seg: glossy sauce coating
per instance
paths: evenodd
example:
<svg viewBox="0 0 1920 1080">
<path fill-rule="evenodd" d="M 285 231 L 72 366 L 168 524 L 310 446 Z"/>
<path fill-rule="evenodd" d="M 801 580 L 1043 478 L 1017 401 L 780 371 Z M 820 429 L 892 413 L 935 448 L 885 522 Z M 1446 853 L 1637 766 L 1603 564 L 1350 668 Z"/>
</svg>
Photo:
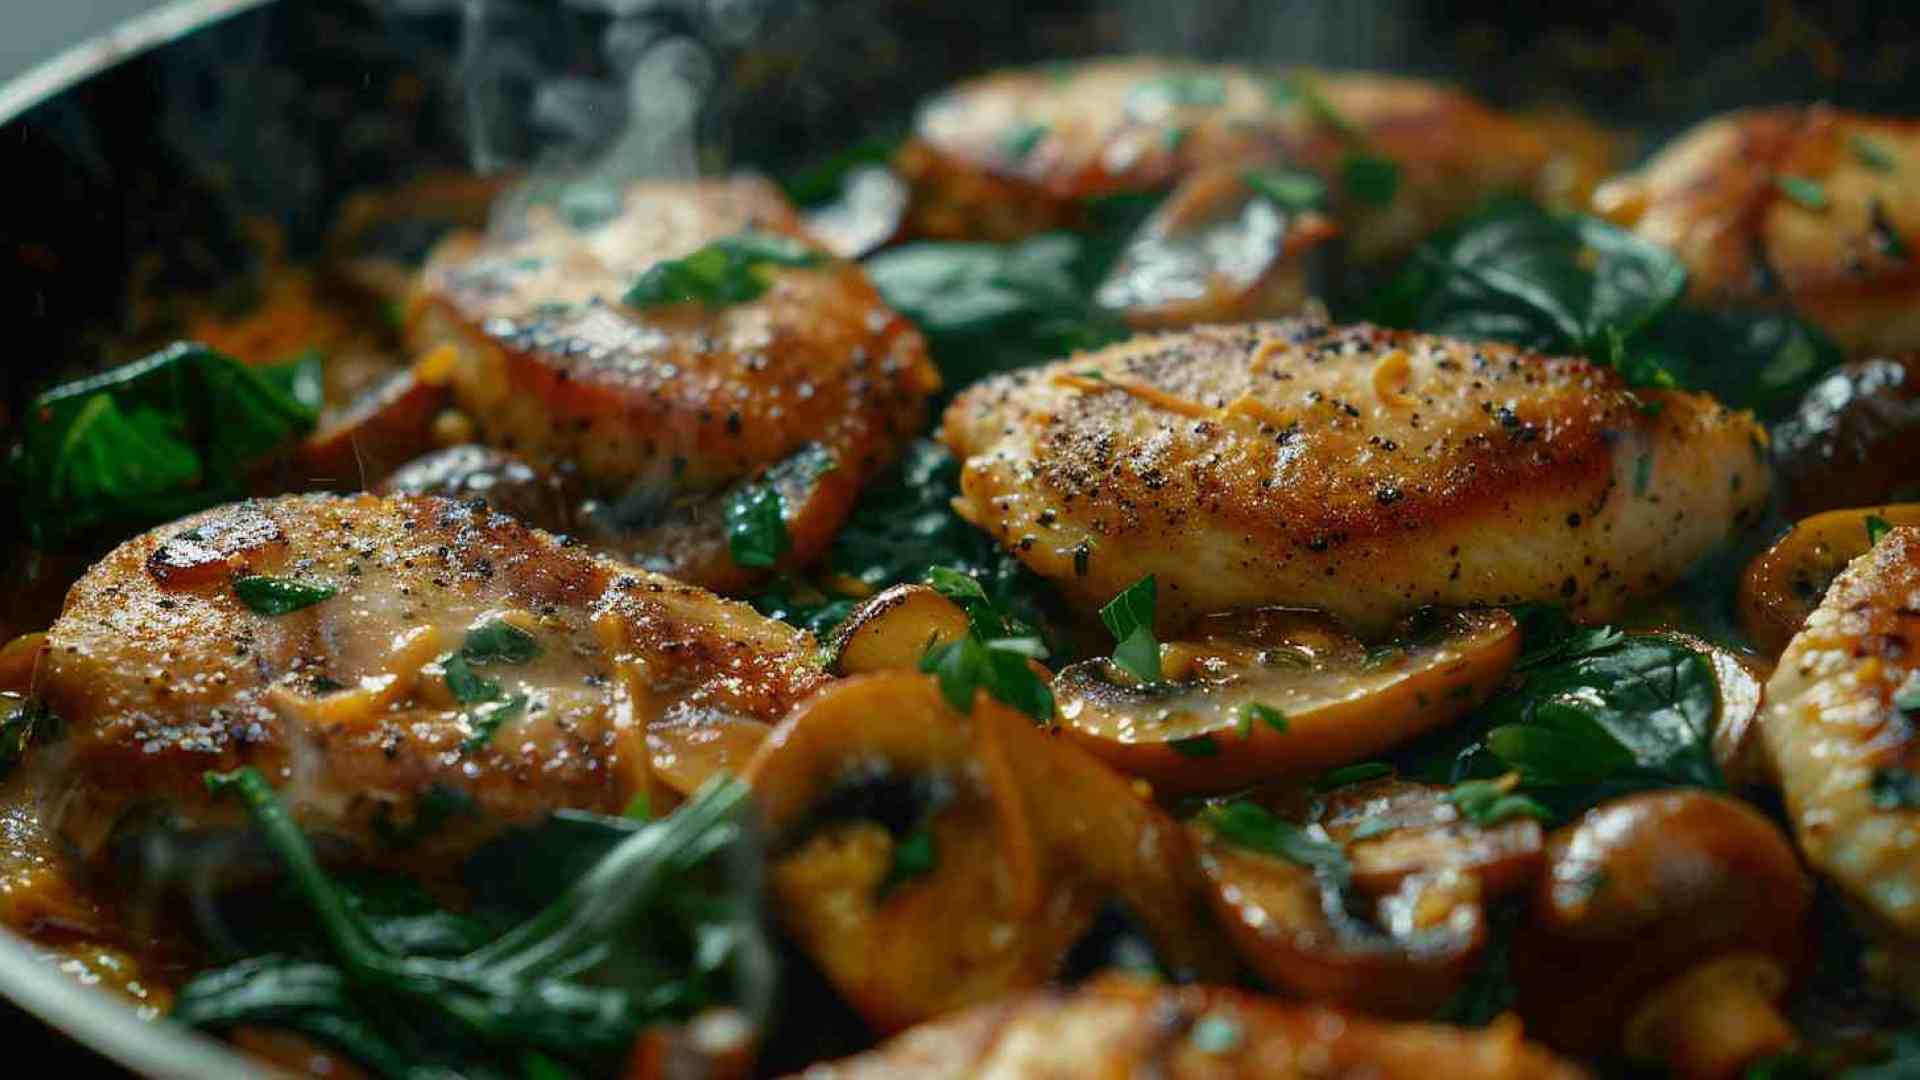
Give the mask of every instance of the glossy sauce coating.
<svg viewBox="0 0 1920 1080">
<path fill-rule="evenodd" d="M 118 547 L 75 585 L 37 673 L 34 693 L 62 720 L 66 735 L 33 757 L 46 781 L 64 795 L 57 827 L 84 851 L 92 850 L 125 806 L 160 799 L 189 821 L 217 824 L 241 820 L 238 806 L 206 796 L 202 774 L 252 764 L 282 790 L 304 827 L 349 837 L 378 856 L 385 825 L 404 829 L 429 791 L 446 788 L 473 805 L 425 843 L 451 855 L 504 823 L 533 819 L 561 805 L 616 813 L 653 782 L 646 737 L 652 725 L 776 717 L 823 680 L 811 637 L 702 590 L 614 563 L 474 505 L 423 497 L 307 496 L 235 504 L 156 529 Z M 520 661 L 475 661 L 470 673 L 497 686 L 497 701 L 520 700 L 495 719 L 490 738 L 478 726 L 494 706 L 459 700 L 447 663 L 474 630 L 503 623 L 527 635 L 532 655 Z M 285 614 L 260 614 L 237 596 L 235 581 L 260 574 L 337 590 L 327 599 Z"/>
</svg>

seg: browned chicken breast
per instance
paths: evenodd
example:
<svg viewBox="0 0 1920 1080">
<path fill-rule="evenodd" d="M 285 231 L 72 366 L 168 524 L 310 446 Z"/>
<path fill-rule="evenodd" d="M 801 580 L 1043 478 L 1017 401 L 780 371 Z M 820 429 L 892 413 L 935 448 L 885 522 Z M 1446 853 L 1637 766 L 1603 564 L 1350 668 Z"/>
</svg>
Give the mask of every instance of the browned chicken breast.
<svg viewBox="0 0 1920 1080">
<path fill-rule="evenodd" d="M 1914 843 L 1920 825 L 1920 749 L 1913 726 L 1920 713 L 1920 527 L 1894 527 L 1834 581 L 1823 601 L 1785 651 L 1767 687 L 1763 735 L 1783 789 L 1796 836 L 1810 864 L 1836 882 L 1896 946 L 1898 974 L 1910 996 L 1920 999 L 1920 851 Z"/>
<path fill-rule="evenodd" d="M 1746 110 L 1711 119 L 1679 137 L 1637 172 L 1606 183 L 1594 196 L 1599 212 L 1678 253 L 1691 273 L 1690 295 L 1698 302 L 1787 307 L 1825 329 L 1843 348 L 1859 353 L 1920 348 L 1920 266 L 1909 250 L 1920 238 L 1920 122 L 1852 113 L 1817 106 Z"/>
<path fill-rule="evenodd" d="M 1070 1077 L 1269 1078 L 1369 1077 L 1388 1080 L 1576 1080 L 1586 1073 L 1523 1039 L 1518 1022 L 1507 1019 L 1480 1030 L 1381 1021 L 1321 1006 L 1285 1003 L 1241 991 L 1201 986 L 1177 987 L 1125 976 L 1105 976 L 1076 991 L 1043 991 L 982 1006 L 915 1028 L 862 1055 L 809 1068 L 804 1075 L 815 1080 L 878 1078 Z"/>
<path fill-rule="evenodd" d="M 37 759 L 63 795 L 60 828 L 82 851 L 92 850 L 125 806 L 157 798 L 196 823 L 238 821 L 237 808 L 206 796 L 202 773 L 253 764 L 283 789 L 303 826 L 381 847 L 376 835 L 413 822 L 421 796 L 436 789 L 466 795 L 476 813 L 459 816 L 426 843 L 450 855 L 495 827 L 564 806 L 616 812 L 656 784 L 649 734 L 776 718 L 824 680 L 809 636 L 702 590 L 600 558 L 475 504 L 432 497 L 289 497 L 225 506 L 149 532 L 116 548 L 75 585 L 37 668 L 33 693 L 67 733 Z"/>
<path fill-rule="evenodd" d="M 883 304 L 856 264 L 833 258 L 802 235 L 792 210 L 771 185 L 756 178 L 692 182 L 643 181 L 629 188 L 616 217 L 581 228 L 543 207 L 530 208 L 516 233 L 501 237 L 462 232 L 441 245 L 425 271 L 410 316 L 409 339 L 421 352 L 451 344 L 455 359 L 446 373 L 457 405 L 471 417 L 481 441 L 545 465 L 567 464 L 599 502 L 594 515 L 623 537 L 618 553 L 685 580 L 720 588 L 741 587 L 754 572 L 730 559 L 722 510 L 728 494 L 782 462 L 805 458 L 811 477 L 804 498 L 786 504 L 792 542 L 780 565 L 801 565 L 820 554 L 862 485 L 924 422 L 923 402 L 939 382 L 918 332 Z"/>
<path fill-rule="evenodd" d="M 1273 603 L 1321 608 L 1363 633 L 1380 633 L 1398 615 L 1418 606 L 1560 602 L 1581 618 L 1608 619 L 1629 600 L 1672 584 L 1692 562 L 1765 505 L 1769 485 L 1763 432 L 1751 418 L 1697 394 L 1629 390 L 1613 370 L 1579 361 L 1372 327 L 1291 320 L 1149 336 L 975 385 L 949 408 L 941 436 L 964 460 L 957 508 L 1085 608 L 1098 607 L 1146 573 L 1158 576 L 1162 630 L 1206 612 Z"/>
<path fill-rule="evenodd" d="M 1273 72 L 1145 58 L 1124 58 L 1002 71 L 961 84 L 925 105 L 896 164 L 913 188 L 911 231 L 941 238 L 1008 240 L 1047 229 L 1084 225 L 1087 199 L 1120 193 L 1168 190 L 1202 167 L 1272 165 L 1304 169 L 1320 177 L 1344 208 L 1351 253 L 1364 262 L 1403 250 L 1492 193 L 1533 193 L 1548 196 L 1569 188 L 1568 172 L 1592 173 L 1605 164 L 1586 164 L 1588 140 L 1573 155 L 1560 155 L 1530 125 L 1492 110 L 1458 90 L 1418 80 L 1352 73 Z M 1348 154 L 1358 149 L 1396 163 L 1401 177 L 1396 191 L 1378 205 L 1342 198 Z"/>
</svg>

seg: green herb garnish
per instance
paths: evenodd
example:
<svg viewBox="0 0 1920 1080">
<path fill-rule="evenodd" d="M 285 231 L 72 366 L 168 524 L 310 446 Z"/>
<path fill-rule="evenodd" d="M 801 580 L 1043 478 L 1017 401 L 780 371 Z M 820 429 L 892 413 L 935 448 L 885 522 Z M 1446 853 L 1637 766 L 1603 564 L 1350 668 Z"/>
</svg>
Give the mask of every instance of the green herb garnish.
<svg viewBox="0 0 1920 1080">
<path fill-rule="evenodd" d="M 1318 791 L 1328 791 L 1341 787 L 1394 775 L 1395 771 L 1391 765 L 1381 762 L 1363 762 L 1330 770 L 1315 781 L 1314 788 Z"/>
<path fill-rule="evenodd" d="M 184 342 L 101 374 L 58 386 L 30 400 L 20 418 L 21 442 L 9 467 L 21 492 L 22 518 L 31 541 L 42 548 L 104 528 L 131 530 L 243 497 L 249 492 L 247 470 L 313 427 L 322 404 L 319 354 L 310 351 L 279 365 L 249 366 L 199 344 Z"/>
<path fill-rule="evenodd" d="M 963 638 L 930 648 L 920 661 L 919 670 L 934 675 L 946 701 L 956 712 L 971 713 L 978 690 L 1040 721 L 1051 721 L 1055 704 L 1050 689 L 1028 664 L 1028 659 L 1045 648 L 1037 638 L 983 639 L 973 630 Z"/>
<path fill-rule="evenodd" d="M 752 301 L 763 295 L 771 285 L 773 267 L 812 267 L 825 263 L 827 256 L 789 235 L 751 230 L 713 241 L 683 258 L 663 261 L 646 270 L 622 299 L 626 305 L 640 308 L 695 303 L 714 308 Z"/>
<path fill-rule="evenodd" d="M 1388 205 L 1393 201 L 1400 182 L 1400 168 L 1393 160 L 1369 153 L 1355 152 L 1349 154 L 1343 159 L 1341 169 L 1343 186 L 1355 199 L 1369 206 L 1380 207 Z"/>
<path fill-rule="evenodd" d="M 539 642 L 533 634 L 503 619 L 496 618 L 467 631 L 461 651 L 467 660 L 476 663 L 499 662 L 519 664 L 528 662 L 540 654 Z"/>
<path fill-rule="evenodd" d="M 1446 797 L 1469 821 L 1479 826 L 1488 827 L 1516 817 L 1528 817 L 1543 821 L 1550 821 L 1553 815 L 1547 807 L 1529 796 L 1511 793 L 1511 783 L 1491 780 L 1471 780 L 1458 783 Z"/>
<path fill-rule="evenodd" d="M 1247 800 L 1235 800 L 1210 806 L 1200 813 L 1197 819 L 1226 841 L 1309 868 L 1320 878 L 1337 889 L 1344 889 L 1350 877 L 1351 869 L 1343 849 L 1325 837 L 1317 827 L 1309 829 L 1284 820 L 1258 804 Z"/>
<path fill-rule="evenodd" d="M 235 595 L 254 613 L 270 616 L 284 615 L 322 602 L 336 595 L 337 589 L 332 584 L 264 575 L 247 575 L 235 579 L 232 585 Z"/>
<path fill-rule="evenodd" d="M 1112 656 L 1113 663 L 1142 683 L 1155 684 L 1161 682 L 1160 652 L 1153 626 L 1156 612 L 1157 588 L 1155 577 L 1149 574 L 1124 590 L 1100 610 L 1100 616 L 1117 643 Z"/>
<path fill-rule="evenodd" d="M 1892 696 L 1891 702 L 1895 708 L 1910 714 L 1920 714 L 1920 670 L 1915 670 L 1909 674 L 1907 678 Z"/>
<path fill-rule="evenodd" d="M 1326 205 L 1327 191 L 1324 181 L 1314 174 L 1299 170 L 1268 169 L 1243 173 L 1242 180 L 1254 192 L 1284 210 L 1294 212 L 1321 209 Z"/>
<path fill-rule="evenodd" d="M 1004 156 L 1012 162 L 1021 162 L 1032 153 L 1049 134 L 1049 128 L 1045 125 L 1029 122 L 1016 125 L 1005 132 L 1000 141 L 1000 148 Z"/>
<path fill-rule="evenodd" d="M 1876 141 L 1864 135 L 1856 134 L 1849 139 L 1849 149 L 1859 161 L 1878 172 L 1892 172 L 1898 164 L 1892 154 Z"/>
<path fill-rule="evenodd" d="M 1239 730 L 1242 737 L 1250 737 L 1255 721 L 1264 724 L 1277 733 L 1287 733 L 1289 725 L 1286 716 L 1281 710 L 1265 704 L 1254 702 L 1246 702 L 1237 707 Z"/>
<path fill-rule="evenodd" d="M 1829 199 L 1823 186 L 1818 182 L 1808 178 L 1787 174 L 1780 174 L 1775 179 L 1776 186 L 1781 193 L 1805 209 L 1813 211 L 1825 210 L 1829 205 Z"/>
<path fill-rule="evenodd" d="M 901 885 L 932 872 L 936 868 L 938 860 L 936 840 L 931 827 L 923 824 L 894 843 L 888 872 L 881 886 L 882 894 L 890 892 Z"/>
<path fill-rule="evenodd" d="M 1869 514 L 1864 517 L 1864 525 L 1869 546 L 1877 545 L 1881 538 L 1891 531 L 1893 525 L 1884 518 L 1876 515 Z"/>
<path fill-rule="evenodd" d="M 724 507 L 731 559 L 739 566 L 753 568 L 771 567 L 791 549 L 791 538 L 785 523 L 785 501 L 779 492 L 770 485 L 751 485 L 729 498 Z"/>
</svg>

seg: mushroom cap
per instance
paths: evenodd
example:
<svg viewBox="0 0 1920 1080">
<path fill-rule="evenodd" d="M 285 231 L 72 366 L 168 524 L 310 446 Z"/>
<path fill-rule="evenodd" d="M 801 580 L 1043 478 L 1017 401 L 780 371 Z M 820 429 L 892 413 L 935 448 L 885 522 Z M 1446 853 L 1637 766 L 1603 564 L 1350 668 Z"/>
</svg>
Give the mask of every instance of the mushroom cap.
<svg viewBox="0 0 1920 1080">
<path fill-rule="evenodd" d="M 1784 834 L 1759 811 L 1736 799 L 1702 790 L 1678 789 L 1633 794 L 1603 804 L 1554 834 L 1548 845 L 1548 862 L 1513 948 L 1512 973 L 1529 1029 L 1552 1044 L 1576 1052 L 1600 1052 L 1614 1045 L 1638 1008 L 1656 989 L 1708 961 L 1738 953 L 1755 953 L 1774 959 L 1790 977 L 1803 969 L 1810 956 L 1809 915 L 1814 887 Z"/>
</svg>

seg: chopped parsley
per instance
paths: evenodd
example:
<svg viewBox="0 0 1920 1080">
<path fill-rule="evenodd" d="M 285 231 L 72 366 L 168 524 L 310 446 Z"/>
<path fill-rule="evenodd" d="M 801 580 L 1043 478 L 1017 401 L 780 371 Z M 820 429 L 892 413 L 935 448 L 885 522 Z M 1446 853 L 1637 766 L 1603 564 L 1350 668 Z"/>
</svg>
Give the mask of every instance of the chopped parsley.
<svg viewBox="0 0 1920 1080">
<path fill-rule="evenodd" d="M 1040 722 L 1052 720 L 1055 703 L 1050 689 L 1028 663 L 1030 658 L 1046 653 L 1038 637 L 986 639 L 974 628 L 964 637 L 929 649 L 920 661 L 919 670 L 934 675 L 945 701 L 957 712 L 970 713 L 978 691 L 984 690 L 992 697 Z"/>
<path fill-rule="evenodd" d="M 1341 787 L 1394 775 L 1395 770 L 1391 765 L 1381 762 L 1363 762 L 1330 770 L 1315 781 L 1314 788 L 1319 791 L 1328 791 Z"/>
<path fill-rule="evenodd" d="M 1776 186 L 1782 194 L 1805 209 L 1812 211 L 1821 211 L 1828 208 L 1829 200 L 1824 187 L 1818 182 L 1808 178 L 1787 174 L 1780 174 L 1775 179 Z"/>
<path fill-rule="evenodd" d="M 1237 709 L 1239 731 L 1242 737 L 1250 737 L 1256 722 L 1264 724 L 1277 733 L 1287 733 L 1289 725 L 1286 716 L 1281 710 L 1265 704 L 1256 702 L 1244 702 Z"/>
<path fill-rule="evenodd" d="M 1308 868 L 1324 881 L 1344 891 L 1352 870 L 1343 849 L 1326 837 L 1318 827 L 1305 828 L 1283 819 L 1257 803 L 1241 799 L 1209 806 L 1198 815 L 1198 819 L 1223 839 L 1238 846 L 1283 859 Z"/>
<path fill-rule="evenodd" d="M 245 575 L 234 580 L 233 589 L 236 595 L 248 608 L 256 613 L 269 616 L 283 615 L 318 604 L 336 595 L 336 587 L 328 583 L 262 575 Z"/>
<path fill-rule="evenodd" d="M 1283 210 L 1297 212 L 1324 208 L 1328 194 L 1324 181 L 1314 174 L 1300 170 L 1282 169 L 1254 170 L 1243 174 L 1242 180 L 1251 190 Z"/>
<path fill-rule="evenodd" d="M 1153 628 L 1157 602 L 1157 582 L 1151 573 L 1121 592 L 1100 611 L 1101 617 L 1116 641 L 1112 662 L 1142 683 L 1155 684 L 1161 681 L 1160 652 Z"/>
<path fill-rule="evenodd" d="M 1892 525 L 1884 518 L 1877 515 L 1865 515 L 1864 522 L 1869 547 L 1875 545 L 1892 529 Z"/>
<path fill-rule="evenodd" d="M 639 308 L 697 303 L 713 309 L 751 301 L 763 295 L 771 285 L 771 267 L 813 267 L 826 261 L 826 256 L 792 237 L 777 233 L 750 230 L 716 240 L 682 258 L 660 262 L 646 270 L 623 297 L 624 304 Z"/>
<path fill-rule="evenodd" d="M 1448 793 L 1447 798 L 1470 822 L 1483 827 L 1495 825 L 1515 817 L 1528 817 L 1543 821 L 1551 820 L 1552 814 L 1549 808 L 1529 796 L 1510 793 L 1516 776 L 1505 780 L 1470 780 L 1459 783 Z"/>
<path fill-rule="evenodd" d="M 1049 128 L 1045 125 L 1027 122 L 1015 126 L 1007 131 L 1000 140 L 1000 147 L 1005 157 L 1014 162 L 1024 161 L 1049 135 Z"/>
<path fill-rule="evenodd" d="M 938 854 L 935 838 L 930 826 L 923 824 L 897 841 L 893 846 L 889 869 L 881 887 L 882 894 L 901 885 L 932 872 L 937 865 Z"/>
</svg>

